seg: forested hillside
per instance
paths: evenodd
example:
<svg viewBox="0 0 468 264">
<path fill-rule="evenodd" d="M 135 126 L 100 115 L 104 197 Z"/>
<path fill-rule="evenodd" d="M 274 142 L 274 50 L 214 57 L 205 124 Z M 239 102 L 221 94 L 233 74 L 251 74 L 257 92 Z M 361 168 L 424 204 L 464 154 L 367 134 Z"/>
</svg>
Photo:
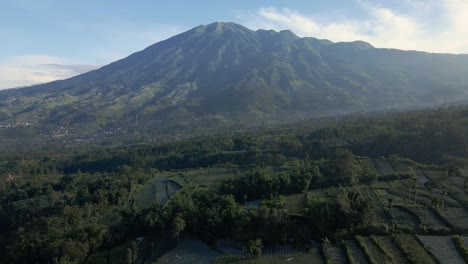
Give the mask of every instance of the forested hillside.
<svg viewBox="0 0 468 264">
<path fill-rule="evenodd" d="M 289 255 L 300 261 L 344 259 L 358 261 L 360 257 L 370 263 L 379 259 L 393 259 L 393 263 L 429 263 L 441 260 L 441 255 L 448 251 L 455 260 L 466 258 L 463 238 L 453 235 L 466 235 L 468 230 L 467 169 L 468 108 L 464 106 L 446 108 L 352 116 L 327 124 L 312 120 L 241 132 L 226 132 L 163 144 L 152 143 L 119 146 L 77 145 L 68 147 L 59 142 L 31 151 L 2 151 L 0 158 L 0 263 L 143 263 L 156 260 L 170 262 L 176 255 L 189 258 L 192 247 L 215 263 L 228 263 L 234 261 L 271 263 L 270 254 L 276 254 L 277 261 Z M 450 248 L 445 251 L 439 251 L 442 244 Z"/>
</svg>

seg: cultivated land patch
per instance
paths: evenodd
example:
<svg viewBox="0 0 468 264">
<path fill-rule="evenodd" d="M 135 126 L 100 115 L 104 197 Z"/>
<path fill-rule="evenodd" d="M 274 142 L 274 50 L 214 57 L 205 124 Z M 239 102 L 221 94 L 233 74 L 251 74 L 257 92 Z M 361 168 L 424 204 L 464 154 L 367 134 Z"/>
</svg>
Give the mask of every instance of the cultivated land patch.
<svg viewBox="0 0 468 264">
<path fill-rule="evenodd" d="M 323 244 L 325 256 L 327 260 L 327 263 L 332 264 L 343 264 L 347 263 L 345 253 L 341 246 L 338 242 L 337 244 Z"/>
<path fill-rule="evenodd" d="M 445 236 L 418 236 L 419 239 L 426 247 L 429 250 L 434 254 L 441 264 L 461 264 L 465 263 L 465 262 L 458 252 L 453 243 L 451 237 Z"/>
<path fill-rule="evenodd" d="M 375 166 L 373 160 L 368 158 L 364 158 L 360 160 L 365 167 L 368 172 L 375 175 L 379 175 L 380 174 L 376 167 Z"/>
<path fill-rule="evenodd" d="M 211 186 L 216 184 L 223 180 L 233 177 L 234 175 L 233 169 L 223 168 L 203 168 L 199 169 L 192 169 L 182 173 L 185 177 L 197 185 Z"/>
<path fill-rule="evenodd" d="M 407 263 L 408 261 L 405 256 L 403 252 L 400 250 L 398 248 L 394 243 L 390 237 L 382 236 L 378 236 L 376 237 L 380 244 L 381 245 L 386 248 L 386 249 L 392 256 L 395 263 Z"/>
<path fill-rule="evenodd" d="M 170 251 L 160 258 L 157 263 L 166 264 L 202 264 L 209 263 L 216 259 L 220 254 L 209 247 L 204 243 L 198 240 L 183 240 L 176 248 Z"/>
<path fill-rule="evenodd" d="M 365 264 L 368 263 L 364 255 L 359 246 L 355 240 L 348 240 L 344 242 L 346 247 L 347 247 L 348 251 L 355 263 L 361 263 Z"/>
<path fill-rule="evenodd" d="M 288 213 L 293 214 L 302 214 L 306 201 L 305 194 L 303 193 L 299 193 L 301 194 L 297 194 L 288 196 L 284 196 L 285 203 L 285 207 L 288 211 Z"/>
<path fill-rule="evenodd" d="M 428 227 L 439 228 L 447 228 L 440 218 L 435 215 L 432 211 L 424 207 L 418 207 L 415 209 L 411 209 L 414 213 L 418 215 L 422 221 L 422 225 L 423 224 Z"/>
<path fill-rule="evenodd" d="M 412 229 L 416 229 L 419 225 L 419 222 L 417 218 L 409 212 L 403 208 L 395 206 L 388 210 L 390 211 L 393 217 L 397 222 L 397 224 L 401 227 L 407 227 Z"/>
<path fill-rule="evenodd" d="M 424 172 L 426 176 L 434 182 L 441 182 L 447 179 L 445 170 L 429 169 L 424 169 Z"/>
<path fill-rule="evenodd" d="M 447 207 L 444 209 L 444 213 L 449 220 L 459 229 L 467 231 L 468 229 L 468 212 L 463 208 L 451 207 Z"/>
<path fill-rule="evenodd" d="M 393 238 L 398 248 L 404 253 L 406 257 L 411 263 L 420 264 L 433 264 L 437 263 L 434 260 L 418 242 L 412 235 L 407 234 L 403 235 L 397 235 Z"/>
<path fill-rule="evenodd" d="M 361 249 L 367 257 L 369 260 L 369 258 L 378 263 L 385 263 L 386 258 L 384 254 L 377 246 L 369 237 L 362 237 L 358 236 L 360 237 L 356 237 L 356 239 Z"/>
<path fill-rule="evenodd" d="M 303 264 L 311 264 L 309 263 L 318 264 L 324 263 L 323 259 L 319 255 L 314 253 L 309 252 L 307 253 L 279 254 L 263 256 L 256 258 L 233 256 L 224 255 L 218 258 L 209 264 L 229 264 L 233 263 L 238 264 L 282 264 L 286 263 Z"/>
<path fill-rule="evenodd" d="M 176 183 L 171 181 L 165 176 L 161 176 L 150 180 L 136 193 L 135 198 L 135 204 L 137 209 L 143 209 L 151 206 L 155 204 L 165 204 L 171 196 L 182 188 Z"/>
<path fill-rule="evenodd" d="M 390 160 L 382 160 L 376 159 L 375 158 L 374 163 L 382 175 L 387 175 L 395 173 L 395 171 Z"/>
<path fill-rule="evenodd" d="M 394 160 L 393 161 L 394 167 L 395 167 L 397 172 L 401 173 L 405 173 L 410 171 L 410 167 L 411 168 L 416 171 L 417 170 L 419 170 L 419 166 L 413 163 L 408 161 Z"/>
</svg>

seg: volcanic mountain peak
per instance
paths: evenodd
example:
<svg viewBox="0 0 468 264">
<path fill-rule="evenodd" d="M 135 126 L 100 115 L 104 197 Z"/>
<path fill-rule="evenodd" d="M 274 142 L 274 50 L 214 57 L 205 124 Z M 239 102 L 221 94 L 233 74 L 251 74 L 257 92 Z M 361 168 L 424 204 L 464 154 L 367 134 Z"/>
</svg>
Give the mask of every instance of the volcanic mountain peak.
<svg viewBox="0 0 468 264">
<path fill-rule="evenodd" d="M 301 38 L 290 31 L 252 30 L 238 24 L 217 22 L 211 24 L 198 26 L 186 32 L 157 43 L 141 51 L 96 70 L 65 80 L 37 86 L 0 92 L 0 124 L 27 122 L 41 128 L 53 128 L 59 126 L 72 126 L 88 131 L 134 124 L 133 119 L 138 116 L 139 124 L 146 124 L 152 129 L 180 127 L 195 121 L 199 127 L 216 126 L 241 121 L 288 120 L 321 114 L 411 106 L 422 104 L 439 104 L 467 98 L 468 80 L 468 56 L 432 54 L 420 52 L 378 49 L 368 43 L 360 41 L 335 43 L 310 37 Z"/>
</svg>

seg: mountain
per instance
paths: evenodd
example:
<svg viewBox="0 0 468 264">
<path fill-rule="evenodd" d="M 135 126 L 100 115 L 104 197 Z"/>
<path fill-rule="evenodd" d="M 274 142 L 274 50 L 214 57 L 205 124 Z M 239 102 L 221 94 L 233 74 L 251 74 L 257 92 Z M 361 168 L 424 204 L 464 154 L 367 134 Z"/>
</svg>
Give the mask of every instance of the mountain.
<svg viewBox="0 0 468 264">
<path fill-rule="evenodd" d="M 418 105 L 441 104 L 468 99 L 468 55 L 432 54 L 423 52 L 376 48 L 363 41 L 334 43 L 330 41 L 313 38 L 300 38 L 290 31 L 259 30 L 255 31 L 234 23 L 215 23 L 196 27 L 186 32 L 155 44 L 141 51 L 96 70 L 68 79 L 20 89 L 0 91 L 0 125 L 22 125 L 32 127 L 41 132 L 54 131 L 64 127 L 77 134 L 133 128 L 137 127 L 147 131 L 166 131 L 222 126 L 227 124 L 264 122 L 271 120 L 289 120 L 317 115 L 381 109 L 396 107 L 400 108 Z"/>
</svg>

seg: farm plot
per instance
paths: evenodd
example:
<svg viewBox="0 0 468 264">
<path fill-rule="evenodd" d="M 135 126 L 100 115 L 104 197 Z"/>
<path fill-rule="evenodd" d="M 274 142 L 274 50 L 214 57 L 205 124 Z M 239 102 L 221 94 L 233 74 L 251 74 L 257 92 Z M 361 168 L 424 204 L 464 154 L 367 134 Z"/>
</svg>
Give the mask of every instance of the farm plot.
<svg viewBox="0 0 468 264">
<path fill-rule="evenodd" d="M 224 255 L 211 262 L 211 264 L 229 264 L 233 263 L 240 264 L 282 264 L 286 263 L 303 264 L 308 264 L 312 263 L 317 264 L 325 263 L 319 253 L 307 252 L 309 253 L 278 254 L 262 256 L 257 258 L 244 257 Z"/>
<path fill-rule="evenodd" d="M 367 257 L 367 258 L 373 260 L 370 262 L 381 263 L 385 263 L 386 258 L 384 254 L 372 241 L 369 237 L 364 237 L 358 236 L 357 235 L 356 240 L 362 250 Z"/>
<path fill-rule="evenodd" d="M 410 209 L 417 215 L 418 215 L 424 225 L 428 227 L 441 229 L 439 228 L 447 228 L 448 231 L 450 229 L 449 228 L 445 226 L 445 225 L 442 220 L 435 215 L 432 211 L 427 209 L 423 207 L 419 207 L 415 209 Z"/>
<path fill-rule="evenodd" d="M 244 243 L 238 241 L 228 240 L 217 240 L 215 244 L 217 250 L 224 254 L 226 254 L 236 256 L 247 256 L 248 254 L 246 247 Z"/>
<path fill-rule="evenodd" d="M 364 255 L 356 241 L 352 240 L 344 241 L 347 253 L 350 254 L 355 263 L 361 263 L 365 264 L 368 263 Z M 348 258 L 350 258 L 349 255 Z"/>
<path fill-rule="evenodd" d="M 288 211 L 288 213 L 297 215 L 302 213 L 305 206 L 306 199 L 305 198 L 305 194 L 301 193 L 297 194 L 288 196 L 284 196 L 285 203 L 285 207 Z"/>
<path fill-rule="evenodd" d="M 417 228 L 419 226 L 419 222 L 417 218 L 413 215 L 404 209 L 404 208 L 394 206 L 388 211 L 390 211 L 393 217 L 396 221 L 399 227 L 407 227 L 413 230 Z"/>
<path fill-rule="evenodd" d="M 376 159 L 375 158 L 374 163 L 382 175 L 387 175 L 395 173 L 395 171 L 392 165 L 390 160 L 384 160 Z"/>
<path fill-rule="evenodd" d="M 342 248 L 341 245 L 337 244 L 333 245 L 334 244 L 324 244 L 323 246 L 326 259 L 327 259 L 327 263 L 334 264 L 346 264 L 347 262 L 345 253 Z"/>
<path fill-rule="evenodd" d="M 406 235 L 397 235 L 394 237 L 394 241 L 398 248 L 404 253 L 406 257 L 411 263 L 420 264 L 436 264 L 435 260 L 431 257 L 412 235 L 404 234 Z"/>
<path fill-rule="evenodd" d="M 372 189 L 368 188 L 367 191 L 367 196 L 374 202 L 375 206 L 376 215 L 378 219 L 379 222 L 387 224 L 391 224 L 391 221 L 384 208 L 383 202 L 381 202 L 380 198 Z"/>
<path fill-rule="evenodd" d="M 418 190 L 418 194 L 420 198 L 425 197 L 430 201 L 432 201 L 434 198 L 438 200 L 443 201 L 446 206 L 456 207 L 460 207 L 462 206 L 459 202 L 447 195 L 440 194 L 428 191 L 429 190 L 420 189 L 422 190 Z"/>
<path fill-rule="evenodd" d="M 458 187 L 463 189 L 464 188 L 465 180 L 464 178 L 460 177 L 450 177 L 449 180 L 451 182 L 454 184 Z"/>
<path fill-rule="evenodd" d="M 209 263 L 221 255 L 209 247 L 204 243 L 200 241 L 196 240 L 183 240 L 176 249 L 172 250 L 166 254 L 161 257 L 158 261 L 158 263 L 165 264 L 198 264 L 196 263 L 202 264 Z"/>
<path fill-rule="evenodd" d="M 441 182 L 447 179 L 446 172 L 445 170 L 428 169 L 424 169 L 424 172 L 426 176 L 434 182 Z"/>
<path fill-rule="evenodd" d="M 136 208 L 140 210 L 151 206 L 155 204 L 165 204 L 171 196 L 182 188 L 177 184 L 175 182 L 169 181 L 167 177 L 157 177 L 159 178 L 149 180 L 135 195 L 135 202 Z"/>
<path fill-rule="evenodd" d="M 218 183 L 222 180 L 230 178 L 234 176 L 232 170 L 227 168 L 202 168 L 204 169 L 189 170 L 183 175 L 190 180 L 195 184 L 206 186 L 210 187 Z"/>
<path fill-rule="evenodd" d="M 175 182 L 170 180 L 169 179 L 166 183 L 167 187 L 167 196 L 170 197 L 175 194 L 175 193 L 181 189 L 181 186 Z"/>
<path fill-rule="evenodd" d="M 406 198 L 401 196 L 390 193 L 386 190 L 382 189 L 380 190 L 376 190 L 377 193 L 382 200 L 382 204 L 383 203 L 387 205 L 389 204 L 389 200 L 391 200 L 393 204 L 399 204 L 403 205 L 408 203 L 409 201 L 410 200 Z"/>
<path fill-rule="evenodd" d="M 432 253 L 438 260 L 442 264 L 461 264 L 465 263 L 463 259 L 460 255 L 452 242 L 451 237 L 447 236 L 418 236 L 418 238 Z"/>
<path fill-rule="evenodd" d="M 468 213 L 465 208 L 450 207 L 446 207 L 444 210 L 444 214 L 455 226 L 457 228 L 461 230 L 468 230 Z"/>
<path fill-rule="evenodd" d="M 379 175 L 380 174 L 376 167 L 375 167 L 374 163 L 371 159 L 365 158 L 360 160 L 365 167 L 367 171 L 371 174 L 375 175 Z"/>
<path fill-rule="evenodd" d="M 380 244 L 382 246 L 383 246 L 392 257 L 394 261 L 394 263 L 407 263 L 407 260 L 405 256 L 402 251 L 398 249 L 398 248 L 393 242 L 390 237 L 384 236 L 377 236 L 376 238 Z"/>
<path fill-rule="evenodd" d="M 410 171 L 410 167 L 411 168 L 417 172 L 418 170 L 420 171 L 419 167 L 418 165 L 408 161 L 397 160 L 393 160 L 393 163 L 395 167 L 397 172 L 402 173 L 406 173 Z"/>
</svg>

